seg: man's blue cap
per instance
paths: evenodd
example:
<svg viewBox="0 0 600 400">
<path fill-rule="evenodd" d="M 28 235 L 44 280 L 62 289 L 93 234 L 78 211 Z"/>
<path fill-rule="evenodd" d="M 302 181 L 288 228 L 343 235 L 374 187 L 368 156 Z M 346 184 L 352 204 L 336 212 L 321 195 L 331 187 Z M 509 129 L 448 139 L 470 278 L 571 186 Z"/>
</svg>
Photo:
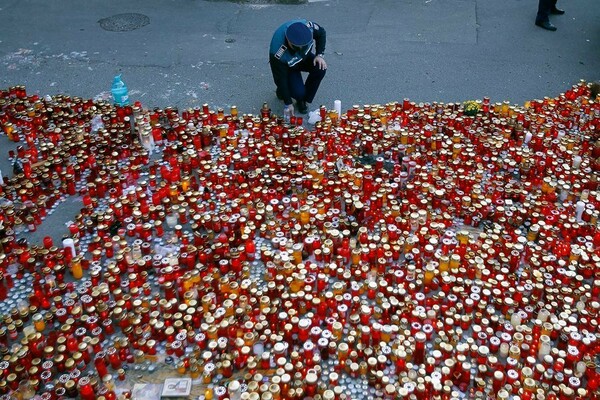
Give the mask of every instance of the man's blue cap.
<svg viewBox="0 0 600 400">
<path fill-rule="evenodd" d="M 300 22 L 296 22 L 290 25 L 289 25 L 286 31 L 286 37 L 290 44 L 298 47 L 302 47 L 308 45 L 313 39 L 311 30 L 304 23 Z"/>
</svg>

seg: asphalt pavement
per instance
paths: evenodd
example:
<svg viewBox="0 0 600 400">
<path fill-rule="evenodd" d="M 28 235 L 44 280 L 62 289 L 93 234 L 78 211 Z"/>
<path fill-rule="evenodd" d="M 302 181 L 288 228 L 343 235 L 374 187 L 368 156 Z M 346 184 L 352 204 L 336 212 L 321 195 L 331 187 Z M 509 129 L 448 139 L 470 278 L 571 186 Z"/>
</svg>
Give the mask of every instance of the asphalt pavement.
<svg viewBox="0 0 600 400">
<path fill-rule="evenodd" d="M 62 93 L 85 98 L 109 98 L 113 75 L 121 74 L 129 89 L 130 98 L 148 108 L 174 106 L 182 109 L 207 103 L 213 108 L 237 105 L 240 112 L 257 114 L 263 102 L 268 102 L 276 113 L 283 107 L 276 99 L 268 62 L 268 46 L 273 31 L 285 20 L 296 18 L 310 19 L 326 27 L 328 72 L 310 109 L 323 104 L 332 109 L 334 100 L 341 99 L 343 111 L 355 104 L 376 104 L 408 98 L 417 102 L 459 102 L 488 96 L 492 102 L 509 101 L 516 105 L 530 99 L 556 96 L 580 80 L 600 80 L 600 2 L 596 0 L 558 0 L 566 15 L 551 17 L 557 32 L 546 31 L 533 25 L 538 3 L 534 0 L 315 0 L 296 5 L 243 3 L 197 0 L 134 0 L 128 1 L 100 0 L 74 1 L 0 0 L 0 88 L 24 84 L 29 93 L 52 94 Z M 0 168 L 5 175 L 11 175 L 6 152 L 15 146 L 1 137 L 0 142 Z"/>
<path fill-rule="evenodd" d="M 129 1 L 93 0 L 79 1 L 1 0 L 0 5 L 0 87 L 24 84 L 30 92 L 45 94 L 63 93 L 88 98 L 109 96 L 113 75 L 121 73 L 133 100 L 139 100 L 147 107 L 175 106 L 183 108 L 207 103 L 215 108 L 236 105 L 242 112 L 256 113 L 264 101 L 277 105 L 267 59 L 268 45 L 273 31 L 285 20 L 300 17 L 316 21 L 326 28 L 328 35 L 326 54 L 329 70 L 312 107 L 324 104 L 332 108 L 334 99 L 341 99 L 343 108 L 356 104 L 382 103 L 407 98 L 419 102 L 450 102 L 489 97 L 494 101 L 521 103 L 528 99 L 555 96 L 580 80 L 600 80 L 600 3 L 596 0 L 558 0 L 566 15 L 551 17 L 559 31 L 549 32 L 533 25 L 538 3 L 534 0 L 354 0 L 312 1 L 298 5 L 241 3 L 195 0 L 180 1 L 136 0 Z"/>
</svg>

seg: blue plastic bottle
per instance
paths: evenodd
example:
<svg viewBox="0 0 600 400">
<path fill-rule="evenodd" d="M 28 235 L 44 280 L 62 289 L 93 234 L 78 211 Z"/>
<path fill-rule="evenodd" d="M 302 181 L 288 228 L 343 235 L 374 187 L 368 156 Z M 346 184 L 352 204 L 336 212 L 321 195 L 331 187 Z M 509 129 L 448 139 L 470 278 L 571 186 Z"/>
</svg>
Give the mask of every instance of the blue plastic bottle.
<svg viewBox="0 0 600 400">
<path fill-rule="evenodd" d="M 118 106 L 128 105 L 129 103 L 128 88 L 122 80 L 120 74 L 115 76 L 113 82 L 111 90 L 115 104 L 120 105 Z"/>
</svg>

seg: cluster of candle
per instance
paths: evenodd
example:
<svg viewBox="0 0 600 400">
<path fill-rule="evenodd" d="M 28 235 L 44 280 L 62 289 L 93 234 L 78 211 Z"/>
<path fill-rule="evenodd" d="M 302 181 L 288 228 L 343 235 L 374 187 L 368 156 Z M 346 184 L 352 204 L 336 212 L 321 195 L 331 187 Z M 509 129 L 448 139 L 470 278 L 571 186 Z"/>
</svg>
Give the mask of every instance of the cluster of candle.
<svg viewBox="0 0 600 400">
<path fill-rule="evenodd" d="M 118 390 L 130 366 L 170 363 L 174 373 L 195 378 L 207 399 L 457 399 L 463 397 L 509 399 L 600 399 L 596 358 L 600 352 L 600 248 L 598 172 L 600 168 L 600 103 L 589 98 L 589 86 L 582 81 L 556 98 L 530 101 L 521 107 L 481 100 L 477 114 L 466 113 L 460 104 L 398 102 L 354 107 L 347 111 L 320 109 L 321 120 L 312 128 L 286 123 L 264 104 L 259 116 L 210 108 L 145 110 L 140 103 L 123 107 L 73 97 L 28 95 L 22 86 L 0 91 L 0 126 L 9 139 L 24 144 L 8 156 L 23 168 L 0 182 L 0 312 L 0 399 L 17 393 L 26 398 L 126 399 L 130 392 Z M 58 247 L 49 236 L 40 244 L 28 243 L 26 231 L 36 230 L 67 196 L 79 196 L 83 206 Z M 33 289 L 25 298 L 10 302 L 11 292 L 24 283 Z"/>
</svg>

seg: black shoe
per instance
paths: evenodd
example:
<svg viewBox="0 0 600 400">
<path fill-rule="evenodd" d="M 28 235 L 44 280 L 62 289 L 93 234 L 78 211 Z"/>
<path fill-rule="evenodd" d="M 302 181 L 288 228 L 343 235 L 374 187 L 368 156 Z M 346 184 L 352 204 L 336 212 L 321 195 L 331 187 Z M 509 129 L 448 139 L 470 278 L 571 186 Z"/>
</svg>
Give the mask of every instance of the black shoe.
<svg viewBox="0 0 600 400">
<path fill-rule="evenodd" d="M 550 14 L 559 15 L 561 15 L 565 13 L 565 11 L 561 9 L 554 7 L 556 8 L 553 8 L 550 12 Z"/>
<path fill-rule="evenodd" d="M 279 100 L 283 100 L 283 97 L 280 92 L 279 88 L 277 88 L 276 91 L 276 95 Z"/>
<path fill-rule="evenodd" d="M 308 110 L 308 109 L 307 105 L 305 101 L 298 101 L 297 104 L 298 112 L 302 114 L 307 114 Z"/>
<path fill-rule="evenodd" d="M 558 29 L 553 24 L 548 21 L 536 21 L 535 25 L 536 25 L 544 29 L 551 31 L 555 31 Z"/>
</svg>

